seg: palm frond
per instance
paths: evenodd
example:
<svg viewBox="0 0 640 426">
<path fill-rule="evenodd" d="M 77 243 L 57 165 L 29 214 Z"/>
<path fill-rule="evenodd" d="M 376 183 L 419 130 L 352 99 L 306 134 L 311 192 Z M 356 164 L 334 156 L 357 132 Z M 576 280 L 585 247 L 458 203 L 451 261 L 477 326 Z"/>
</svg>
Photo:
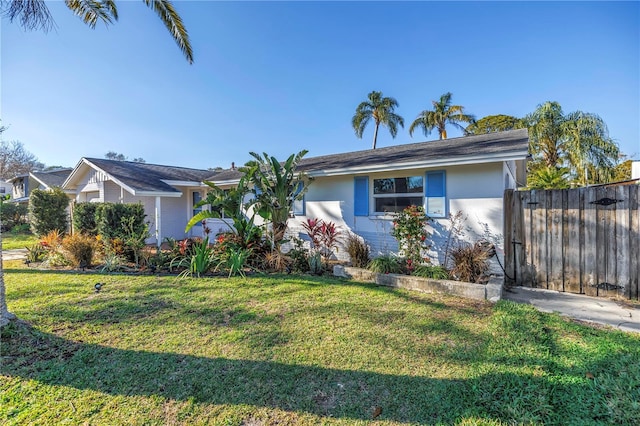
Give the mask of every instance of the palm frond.
<svg viewBox="0 0 640 426">
<path fill-rule="evenodd" d="M 7 17 L 11 23 L 17 19 L 25 30 L 41 30 L 47 32 L 55 27 L 55 23 L 51 14 L 44 0 L 12 0 L 10 1 L 2 1 L 0 4 L 0 12 L 2 16 Z"/>
<path fill-rule="evenodd" d="M 182 52 L 190 65 L 193 63 L 193 52 L 186 28 L 183 23 L 181 18 L 174 8 L 172 3 L 168 0 L 143 0 L 146 5 L 155 11 L 171 34 L 179 48 Z"/>
<path fill-rule="evenodd" d="M 117 11 L 114 1 L 88 0 L 65 0 L 66 5 L 76 16 L 80 17 L 85 24 L 94 29 L 99 20 L 107 25 L 111 24 L 118 18 Z"/>
</svg>

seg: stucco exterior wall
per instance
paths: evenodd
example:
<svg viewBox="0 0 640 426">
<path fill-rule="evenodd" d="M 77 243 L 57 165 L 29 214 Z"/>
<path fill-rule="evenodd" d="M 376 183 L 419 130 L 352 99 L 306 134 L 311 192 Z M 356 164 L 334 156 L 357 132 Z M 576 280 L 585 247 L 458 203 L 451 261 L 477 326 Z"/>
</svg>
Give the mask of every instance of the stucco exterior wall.
<svg viewBox="0 0 640 426">
<path fill-rule="evenodd" d="M 434 219 L 431 227 L 433 247 L 429 254 L 435 264 L 444 261 L 444 247 L 449 234 L 450 222 L 447 215 L 462 211 L 466 219 L 460 239 L 472 242 L 486 238 L 498 246 L 498 252 L 502 251 L 503 238 L 502 233 L 502 199 L 505 186 L 515 185 L 515 178 L 506 171 L 506 165 L 501 162 L 495 163 L 459 166 L 433 169 L 446 171 L 446 217 Z M 353 232 L 363 237 L 370 246 L 374 256 L 396 252 L 398 248 L 397 241 L 390 235 L 393 216 L 372 212 L 374 204 L 372 192 L 373 180 L 378 178 L 426 175 L 427 169 L 415 169 L 398 172 L 369 173 L 369 216 L 354 216 L 354 176 L 320 177 L 315 179 L 305 197 L 305 215 L 290 219 L 290 235 L 304 238 L 305 232 L 300 224 L 310 218 L 320 218 L 334 222 L 344 231 Z M 342 250 L 336 254 L 339 259 L 347 259 L 348 255 Z"/>
</svg>

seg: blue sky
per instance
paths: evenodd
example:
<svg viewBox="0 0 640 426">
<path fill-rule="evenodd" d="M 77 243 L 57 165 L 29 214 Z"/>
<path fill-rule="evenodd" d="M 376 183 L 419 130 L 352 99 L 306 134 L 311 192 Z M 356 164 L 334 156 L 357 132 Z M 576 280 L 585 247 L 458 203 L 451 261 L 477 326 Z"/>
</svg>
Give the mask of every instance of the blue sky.
<svg viewBox="0 0 640 426">
<path fill-rule="evenodd" d="M 438 134 L 408 136 L 408 125 L 442 93 L 453 92 L 453 101 L 478 117 L 495 114 L 523 116 L 548 99 L 560 102 L 565 112 L 580 110 L 601 115 L 624 152 L 640 158 L 640 2 L 583 2 L 238 2 L 176 1 L 194 46 L 195 62 L 190 66 L 153 12 L 138 1 L 118 1 L 120 20 L 114 26 L 89 29 L 59 2 L 49 2 L 58 29 L 49 33 L 26 32 L 17 25 L 2 21 L 0 119 L 9 128 L 2 136 L 4 140 L 19 140 L 46 165 L 74 166 L 81 156 L 100 157 L 111 150 L 154 163 L 203 168 L 243 164 L 251 151 L 268 153 L 282 159 L 304 148 L 310 156 L 369 149 L 374 129 L 369 125 L 362 139 L 355 137 L 350 121 L 357 105 L 374 89 L 396 98 L 406 126 L 393 140 L 385 128 L 379 132 L 378 147 L 436 139 Z M 461 135 L 449 128 L 449 137 Z"/>
</svg>

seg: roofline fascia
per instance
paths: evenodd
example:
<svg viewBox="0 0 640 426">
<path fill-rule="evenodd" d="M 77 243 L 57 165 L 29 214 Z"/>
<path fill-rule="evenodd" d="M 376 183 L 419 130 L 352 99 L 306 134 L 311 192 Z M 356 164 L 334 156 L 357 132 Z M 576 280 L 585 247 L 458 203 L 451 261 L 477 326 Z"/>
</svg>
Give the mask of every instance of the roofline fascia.
<svg viewBox="0 0 640 426">
<path fill-rule="evenodd" d="M 439 160 L 407 162 L 386 164 L 380 164 L 358 167 L 352 167 L 323 170 L 311 170 L 305 172 L 312 177 L 337 176 L 342 175 L 389 171 L 394 170 L 403 170 L 419 168 L 428 168 L 487 163 L 508 161 L 513 160 L 526 160 L 527 151 L 522 151 L 501 155 L 491 155 L 467 157 L 463 159 L 459 159 L 447 158 Z"/>
<path fill-rule="evenodd" d="M 176 192 L 169 192 L 149 191 L 138 191 L 133 194 L 135 196 L 139 196 L 144 197 L 142 196 L 159 197 L 167 197 L 178 198 L 180 197 L 184 194 L 180 191 Z"/>
<path fill-rule="evenodd" d="M 189 181 L 173 180 L 169 180 L 159 179 L 163 182 L 169 185 L 174 186 L 199 186 L 197 187 L 205 186 L 203 182 L 201 181 Z"/>
<path fill-rule="evenodd" d="M 206 180 L 213 183 L 217 186 L 228 185 L 235 185 L 239 184 L 240 180 L 241 179 L 236 179 L 220 181 L 212 180 L 208 179 Z"/>
</svg>

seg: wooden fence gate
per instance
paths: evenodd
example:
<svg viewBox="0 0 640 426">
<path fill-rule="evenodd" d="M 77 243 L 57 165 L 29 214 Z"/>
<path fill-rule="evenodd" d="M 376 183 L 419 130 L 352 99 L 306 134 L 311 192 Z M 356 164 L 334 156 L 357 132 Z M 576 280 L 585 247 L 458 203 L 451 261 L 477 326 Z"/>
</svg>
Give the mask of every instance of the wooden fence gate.
<svg viewBox="0 0 640 426">
<path fill-rule="evenodd" d="M 597 296 L 618 296 L 638 300 L 640 283 L 640 220 L 639 205 L 640 185 L 612 185 L 576 189 L 556 190 L 505 191 L 504 202 L 505 267 L 507 284 L 534 287 Z"/>
</svg>

